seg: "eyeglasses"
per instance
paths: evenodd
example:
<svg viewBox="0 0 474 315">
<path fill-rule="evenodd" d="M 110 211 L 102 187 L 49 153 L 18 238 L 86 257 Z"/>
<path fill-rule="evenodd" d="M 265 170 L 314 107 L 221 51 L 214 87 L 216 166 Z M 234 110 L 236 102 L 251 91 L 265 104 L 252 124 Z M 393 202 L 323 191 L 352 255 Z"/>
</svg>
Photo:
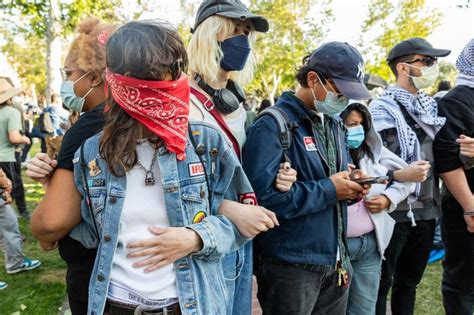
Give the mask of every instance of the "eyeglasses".
<svg viewBox="0 0 474 315">
<path fill-rule="evenodd" d="M 433 57 L 429 56 L 428 57 L 420 58 L 409 61 L 407 61 L 404 63 L 410 64 L 418 62 L 420 62 L 429 67 L 437 63 L 437 57 Z"/>
<path fill-rule="evenodd" d="M 61 75 L 63 81 L 66 81 L 68 77 L 73 73 L 71 72 L 78 71 L 82 71 L 82 69 L 76 68 L 59 68 Z"/>
<path fill-rule="evenodd" d="M 336 92 L 335 88 L 333 86 L 334 82 L 330 81 L 328 81 L 330 89 L 336 96 L 338 101 L 346 100 L 348 98 L 341 93 Z"/>
</svg>

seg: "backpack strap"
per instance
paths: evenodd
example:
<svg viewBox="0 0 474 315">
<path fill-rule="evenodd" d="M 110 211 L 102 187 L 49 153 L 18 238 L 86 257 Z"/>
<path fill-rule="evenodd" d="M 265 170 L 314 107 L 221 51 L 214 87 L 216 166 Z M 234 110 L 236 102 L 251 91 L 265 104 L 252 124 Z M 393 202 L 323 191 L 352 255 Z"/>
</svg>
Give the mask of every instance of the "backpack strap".
<svg viewBox="0 0 474 315">
<path fill-rule="evenodd" d="M 86 195 L 86 203 L 88 207 L 93 223 L 96 236 L 99 242 L 100 242 L 100 237 L 92 207 L 92 201 L 90 196 L 89 187 L 87 181 L 86 167 L 84 153 L 84 147 L 85 141 L 81 144 L 80 151 L 80 158 L 81 160 L 80 165 L 82 172 L 85 189 Z"/>
<path fill-rule="evenodd" d="M 288 162 L 291 164 L 290 157 L 289 159 L 288 152 L 289 148 L 291 147 L 293 134 L 294 124 L 290 123 L 287 115 L 285 111 L 278 107 L 273 106 L 267 108 L 260 113 L 258 117 L 259 118 L 265 115 L 267 115 L 273 118 L 277 124 L 279 131 L 279 137 L 280 141 L 283 151 L 284 158 L 284 162 Z"/>
</svg>

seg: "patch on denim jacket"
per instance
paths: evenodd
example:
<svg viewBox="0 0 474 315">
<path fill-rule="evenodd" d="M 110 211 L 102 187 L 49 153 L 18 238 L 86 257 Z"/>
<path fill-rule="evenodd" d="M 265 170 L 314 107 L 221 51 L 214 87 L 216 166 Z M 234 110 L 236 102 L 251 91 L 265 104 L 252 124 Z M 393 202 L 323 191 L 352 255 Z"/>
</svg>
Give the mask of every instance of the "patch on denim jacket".
<svg viewBox="0 0 474 315">
<path fill-rule="evenodd" d="M 245 204 L 254 205 L 258 205 L 256 196 L 254 192 L 250 192 L 252 193 L 248 193 L 240 194 L 239 197 L 239 202 Z"/>
<path fill-rule="evenodd" d="M 104 187 L 105 185 L 105 178 L 95 178 L 97 179 L 92 179 L 88 180 L 88 186 L 91 187 Z"/>
<path fill-rule="evenodd" d="M 204 219 L 206 216 L 206 212 L 202 211 L 200 211 L 196 213 L 192 221 L 193 224 L 198 223 L 199 223 L 204 220 Z"/>
<path fill-rule="evenodd" d="M 188 168 L 189 176 L 192 177 L 201 176 L 205 175 L 205 171 L 203 166 L 202 163 L 198 162 L 196 163 L 192 163 L 188 164 Z"/>
</svg>

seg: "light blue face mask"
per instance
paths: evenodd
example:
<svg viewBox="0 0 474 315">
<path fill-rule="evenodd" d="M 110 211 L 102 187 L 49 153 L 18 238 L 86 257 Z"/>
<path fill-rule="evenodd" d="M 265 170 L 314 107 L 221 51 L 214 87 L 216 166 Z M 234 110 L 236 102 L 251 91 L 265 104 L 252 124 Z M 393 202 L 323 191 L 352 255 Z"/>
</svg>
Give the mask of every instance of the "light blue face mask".
<svg viewBox="0 0 474 315">
<path fill-rule="evenodd" d="M 344 96 L 339 97 L 333 92 L 326 89 L 324 85 L 318 77 L 318 79 L 326 92 L 326 96 L 324 101 L 318 101 L 312 88 L 311 90 L 314 98 L 314 105 L 316 110 L 321 113 L 331 116 L 339 113 L 345 110 L 348 105 L 349 99 Z"/>
<path fill-rule="evenodd" d="M 347 130 L 347 135 L 346 142 L 349 149 L 355 149 L 359 148 L 365 139 L 365 133 L 364 129 L 362 125 L 357 125 L 359 126 L 352 127 L 348 127 Z"/>
<path fill-rule="evenodd" d="M 70 110 L 75 111 L 80 113 L 82 111 L 85 99 L 92 91 L 95 87 L 91 87 L 89 91 L 82 97 L 77 96 L 74 91 L 74 84 L 76 83 L 86 76 L 90 72 L 87 72 L 82 76 L 75 81 L 69 80 L 62 82 L 60 90 L 60 95 L 65 106 L 67 108 Z"/>
</svg>

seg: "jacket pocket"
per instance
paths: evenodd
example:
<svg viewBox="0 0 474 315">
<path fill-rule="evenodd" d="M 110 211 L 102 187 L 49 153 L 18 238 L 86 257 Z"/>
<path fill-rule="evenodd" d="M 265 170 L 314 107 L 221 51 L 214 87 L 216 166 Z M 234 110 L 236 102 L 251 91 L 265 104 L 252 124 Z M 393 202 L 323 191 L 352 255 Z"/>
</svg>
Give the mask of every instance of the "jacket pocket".
<svg viewBox="0 0 474 315">
<path fill-rule="evenodd" d="M 91 188 L 93 189 L 89 189 L 90 199 L 90 206 L 92 209 L 94 217 L 99 227 L 102 225 L 102 220 L 103 212 L 105 205 L 107 193 L 106 189 L 95 189 Z"/>
<path fill-rule="evenodd" d="M 181 188 L 181 196 L 185 213 L 184 217 L 186 225 L 200 222 L 206 217 L 210 215 L 209 211 L 208 200 L 208 195 L 206 183 L 202 182 L 185 186 Z"/>
</svg>

